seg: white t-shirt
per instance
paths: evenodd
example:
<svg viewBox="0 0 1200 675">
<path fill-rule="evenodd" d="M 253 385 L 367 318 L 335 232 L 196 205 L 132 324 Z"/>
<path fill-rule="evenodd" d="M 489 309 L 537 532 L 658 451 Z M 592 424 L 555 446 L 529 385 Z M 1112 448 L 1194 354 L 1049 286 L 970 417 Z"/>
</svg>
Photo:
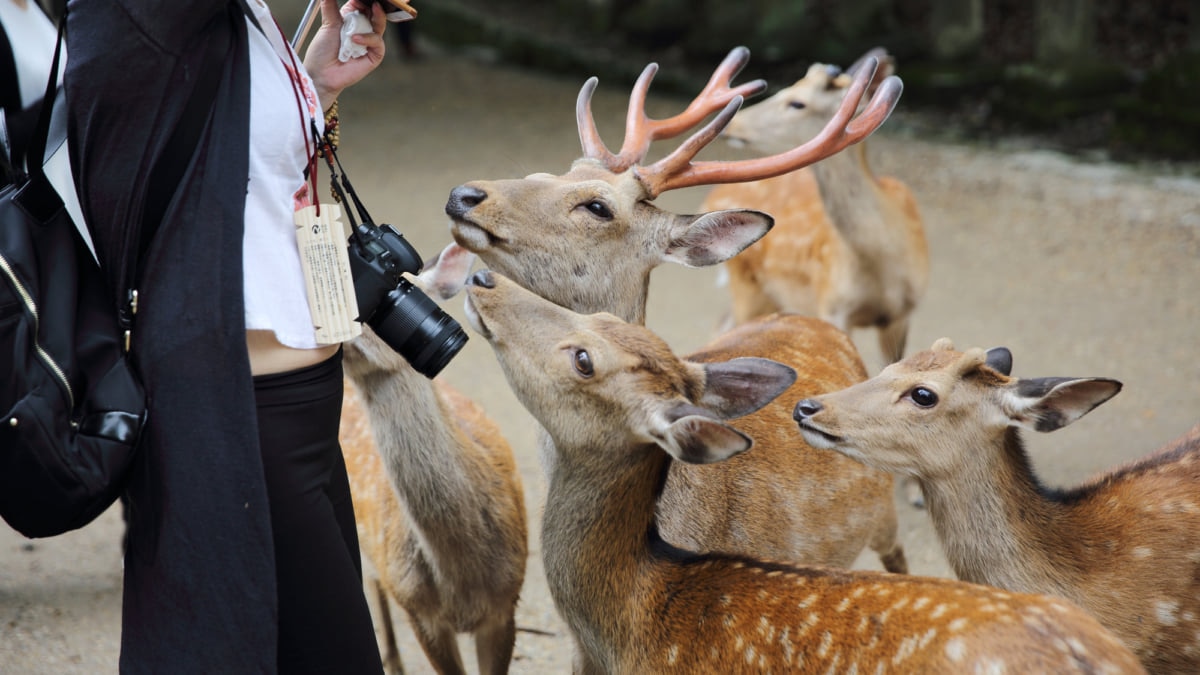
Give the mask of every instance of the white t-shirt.
<svg viewBox="0 0 1200 675">
<path fill-rule="evenodd" d="M 23 6 L 9 0 L 0 0 L 0 21 L 11 46 L 16 66 L 21 104 L 23 108 L 41 99 L 45 92 L 57 38 L 57 28 L 33 0 L 26 1 Z M 59 83 L 65 66 L 65 56 L 60 59 Z"/>
<path fill-rule="evenodd" d="M 246 3 L 262 28 L 262 32 L 247 18 L 251 76 L 249 174 L 243 243 L 246 329 L 272 330 L 282 344 L 296 348 L 317 348 L 315 330 L 308 304 L 293 218 L 298 198 L 307 198 L 311 188 L 305 185 L 304 170 L 307 163 L 305 138 L 309 138 L 308 149 L 312 148 L 310 119 L 316 122 L 319 133 L 324 131 L 323 115 L 313 84 L 262 0 L 250 0 Z M 297 101 L 297 91 L 302 95 L 303 119 Z M 300 70 L 293 79 L 291 57 Z"/>
</svg>

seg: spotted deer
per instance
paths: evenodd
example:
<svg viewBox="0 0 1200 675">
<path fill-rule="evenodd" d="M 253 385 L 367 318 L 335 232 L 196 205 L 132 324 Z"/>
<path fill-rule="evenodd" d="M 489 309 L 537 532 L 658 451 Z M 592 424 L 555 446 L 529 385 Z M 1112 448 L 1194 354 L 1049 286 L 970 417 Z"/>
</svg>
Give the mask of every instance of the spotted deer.
<svg viewBox="0 0 1200 675">
<path fill-rule="evenodd" d="M 1135 656 L 1090 616 L 1065 600 L 999 590 L 952 580 L 771 562 L 751 557 L 695 553 L 669 545 L 659 535 L 654 512 L 671 461 L 715 467 L 735 456 L 759 451 L 752 438 L 726 422 L 761 407 L 787 389 L 798 374 L 790 367 L 761 357 L 699 362 L 677 356 L 649 329 L 605 313 L 581 315 L 546 300 L 486 269 L 473 275 L 467 296 L 467 321 L 490 343 L 516 396 L 555 441 L 556 465 L 549 481 L 542 524 L 542 552 L 549 589 L 575 643 L 575 673 L 887 673 L 1142 673 Z"/>
<path fill-rule="evenodd" d="M 346 459 L 362 551 L 374 569 L 375 608 L 382 639 L 385 667 L 389 673 L 403 672 L 389 605 L 389 597 L 408 613 L 417 639 L 437 673 L 465 673 L 456 634 L 473 633 L 479 674 L 507 673 L 516 633 L 514 613 L 524 578 L 527 555 L 527 526 L 522 487 L 510 447 L 495 424 L 477 404 L 440 379 L 428 380 L 365 325 L 363 335 L 345 344 L 344 360 L 347 379 L 340 440 Z M 461 275 L 457 288 L 466 280 L 472 256 L 447 251 L 423 277 L 455 272 Z M 426 289 L 431 278 L 416 281 Z"/>
<path fill-rule="evenodd" d="M 534 174 L 522 179 L 471 182 L 452 189 L 446 208 L 454 241 L 478 255 L 487 266 L 557 304 L 583 313 L 605 311 L 635 323 L 643 324 L 651 270 L 664 261 L 697 268 L 726 260 L 764 235 L 773 224 L 769 214 L 742 209 L 681 216 L 656 207 L 652 200 L 665 191 L 688 186 L 754 179 L 785 172 L 817 161 L 861 140 L 882 123 L 896 104 L 902 86 L 894 76 L 884 81 L 862 113 L 852 120 L 876 66 L 866 63 L 850 88 L 842 109 L 813 140 L 775 156 L 740 162 L 692 161 L 738 110 L 743 97 L 762 90 L 761 79 L 734 87 L 730 82 L 750 57 L 746 48 L 733 49 L 699 95 L 678 116 L 651 120 L 643 110 L 656 65 L 648 66 L 632 89 L 622 150 L 613 154 L 599 137 L 589 104 L 598 80 L 588 79 L 577 98 L 576 117 L 584 153 L 564 175 Z M 710 468 L 673 463 L 660 503 L 663 536 L 673 544 L 700 551 L 719 551 L 850 567 L 866 545 L 878 553 L 888 571 L 908 570 L 898 538 L 891 476 L 831 453 L 795 452 L 790 404 L 773 403 L 737 421 L 739 428 L 758 439 L 759 451 Z M 772 316 L 718 339 L 700 351 L 712 357 L 766 356 L 786 362 L 802 374 L 788 393 L 832 391 L 867 377 L 855 345 L 839 330 L 800 316 Z M 717 116 L 665 157 L 652 164 L 642 163 L 653 141 L 678 136 L 713 114 Z M 540 435 L 545 470 L 553 472 L 553 439 Z"/>
<path fill-rule="evenodd" d="M 1103 378 L 1011 378 L 1012 356 L 1006 348 L 957 350 L 944 338 L 928 349 L 890 366 L 870 381 L 796 403 L 795 417 L 810 446 L 832 449 L 881 469 L 915 477 L 925 490 L 930 516 L 952 568 L 961 579 L 1016 591 L 1044 593 L 1063 597 L 1089 611 L 1139 656 L 1148 671 L 1159 673 L 1200 673 L 1200 425 L 1156 452 L 1067 489 L 1047 488 L 1036 476 L 1020 436 L 1022 430 L 1049 432 L 1070 424 L 1120 391 L 1121 382 Z"/>
<path fill-rule="evenodd" d="M 735 325 L 775 311 L 791 311 L 817 316 L 848 332 L 864 327 L 877 327 L 880 351 L 890 364 L 904 355 L 911 314 L 926 290 L 929 272 L 927 242 L 917 204 L 907 185 L 893 177 L 876 175 L 869 164 L 866 141 L 804 169 L 762 180 L 720 185 L 711 190 L 701 206 L 704 210 L 751 208 L 768 212 L 776 219 L 773 232 L 723 264 L 731 296 L 730 322 Z M 854 77 L 874 59 L 880 64 L 872 83 L 872 88 L 893 74 L 894 61 L 882 48 L 869 51 L 845 72 L 833 65 L 813 64 L 802 79 L 736 114 L 721 134 L 732 144 L 766 154 L 789 148 L 815 134 L 852 96 Z"/>
</svg>

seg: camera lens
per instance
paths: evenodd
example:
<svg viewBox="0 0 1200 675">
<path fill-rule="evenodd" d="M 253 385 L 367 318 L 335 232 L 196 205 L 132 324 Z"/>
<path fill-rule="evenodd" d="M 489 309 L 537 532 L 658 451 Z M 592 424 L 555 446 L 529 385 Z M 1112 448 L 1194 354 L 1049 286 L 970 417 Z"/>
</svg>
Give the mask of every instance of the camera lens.
<svg viewBox="0 0 1200 675">
<path fill-rule="evenodd" d="M 396 288 L 389 292 L 367 322 L 383 340 L 397 352 L 406 358 L 417 371 L 430 378 L 435 377 L 462 348 L 468 339 L 460 325 L 425 294 L 406 280 L 402 278 Z"/>
</svg>

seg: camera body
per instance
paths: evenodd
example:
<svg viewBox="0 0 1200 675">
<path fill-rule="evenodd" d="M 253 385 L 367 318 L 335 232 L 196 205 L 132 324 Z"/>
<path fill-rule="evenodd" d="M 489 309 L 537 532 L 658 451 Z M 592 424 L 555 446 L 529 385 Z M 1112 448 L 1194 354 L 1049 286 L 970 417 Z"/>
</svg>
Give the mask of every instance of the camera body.
<svg viewBox="0 0 1200 675">
<path fill-rule="evenodd" d="M 403 277 L 403 273 L 418 274 L 423 264 L 416 250 L 390 225 L 365 222 L 356 225 L 348 241 L 349 260 L 358 306 L 358 321 L 368 324 L 389 346 L 407 359 L 414 369 L 430 378 L 435 377 L 466 343 L 468 337 L 459 324 L 426 295 Z"/>
</svg>

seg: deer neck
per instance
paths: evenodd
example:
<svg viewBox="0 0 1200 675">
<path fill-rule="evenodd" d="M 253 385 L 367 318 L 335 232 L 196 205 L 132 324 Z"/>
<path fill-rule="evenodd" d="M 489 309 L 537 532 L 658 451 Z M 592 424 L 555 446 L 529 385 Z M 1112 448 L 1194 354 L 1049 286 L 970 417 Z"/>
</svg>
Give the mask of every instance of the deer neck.
<svg viewBox="0 0 1200 675">
<path fill-rule="evenodd" d="M 452 413 L 444 408 L 432 381 L 409 367 L 396 372 L 378 373 L 367 379 L 359 389 L 368 409 L 379 452 L 388 475 L 426 552 L 441 559 L 462 559 L 461 542 L 488 538 L 495 525 L 488 521 L 486 497 L 473 488 L 468 476 L 488 469 L 476 465 L 487 461 L 471 450 L 475 447 L 454 426 Z M 456 495 L 452 501 L 446 495 Z"/>
<path fill-rule="evenodd" d="M 548 584 L 561 614 L 589 653 L 596 655 L 608 652 L 612 645 L 633 641 L 638 631 L 636 608 L 640 594 L 637 589 L 648 581 L 647 574 L 653 574 L 648 539 L 654 523 L 655 504 L 669 465 L 666 455 L 655 446 L 643 446 L 636 451 L 637 459 L 614 464 L 603 460 L 607 454 L 605 447 L 587 450 L 587 457 L 601 459 L 588 465 L 560 457 L 550 477 L 542 528 L 543 554 Z"/>
<path fill-rule="evenodd" d="M 560 302 L 549 296 L 544 296 L 573 311 L 583 315 L 605 312 L 610 313 L 629 323 L 644 325 L 650 281 L 650 270 L 645 271 L 640 277 L 624 272 L 615 266 L 608 265 L 605 270 L 593 270 L 582 283 L 592 290 L 582 293 L 575 289 L 567 289 Z"/>
<path fill-rule="evenodd" d="M 1039 486 L 1017 431 L 1009 428 L 1002 442 L 1003 453 L 980 449 L 976 456 L 998 458 L 990 464 L 978 463 L 947 478 L 921 481 L 931 519 L 949 563 L 960 579 L 1015 591 L 1050 593 L 1070 597 L 1072 570 L 1077 563 L 1071 562 L 1072 549 L 1066 548 L 1063 543 L 1078 538 L 1081 534 L 1069 525 L 1065 506 L 1052 498 Z"/>
<path fill-rule="evenodd" d="M 868 250 L 880 247 L 881 235 L 886 235 L 886 223 L 881 207 L 876 180 L 867 162 L 866 145 L 864 141 L 812 165 L 813 174 L 818 184 L 822 202 L 830 221 L 848 242 L 857 249 Z"/>
</svg>

